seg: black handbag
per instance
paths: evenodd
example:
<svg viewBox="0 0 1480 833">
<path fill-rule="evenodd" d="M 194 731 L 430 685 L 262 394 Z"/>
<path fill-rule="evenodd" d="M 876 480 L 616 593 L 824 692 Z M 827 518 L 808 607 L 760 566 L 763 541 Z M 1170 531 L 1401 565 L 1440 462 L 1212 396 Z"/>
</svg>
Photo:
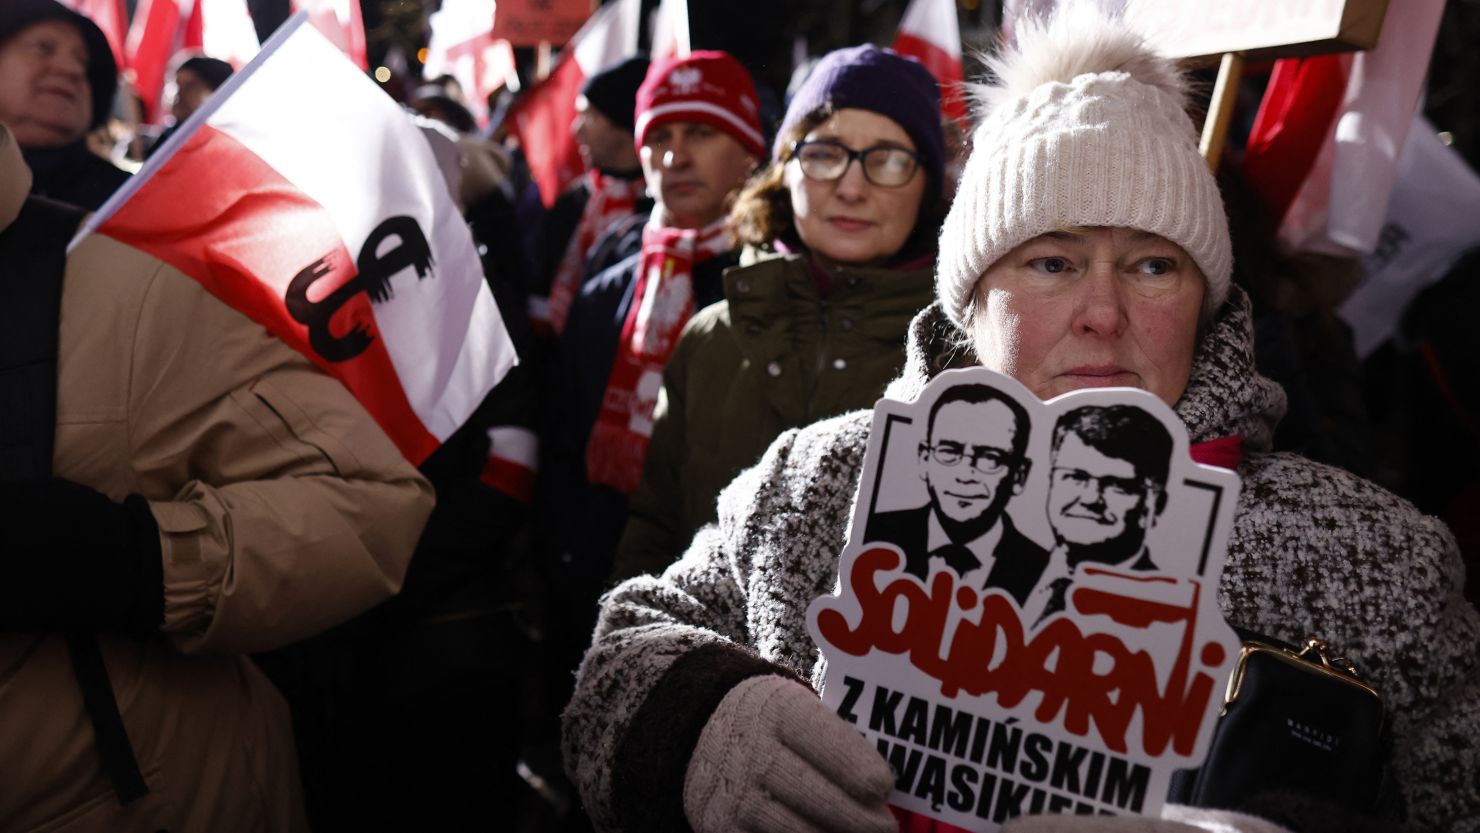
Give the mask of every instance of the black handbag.
<svg viewBox="0 0 1480 833">
<path fill-rule="evenodd" d="M 1178 771 L 1172 778 L 1169 801 L 1200 807 L 1236 810 L 1261 796 L 1290 795 L 1371 817 L 1393 819 L 1402 816 L 1402 802 L 1388 768 L 1388 724 L 1382 698 L 1347 659 L 1329 657 L 1327 645 L 1312 636 L 1300 650 L 1265 637 L 1246 638 L 1227 686 L 1225 702 L 1201 769 Z"/>
</svg>

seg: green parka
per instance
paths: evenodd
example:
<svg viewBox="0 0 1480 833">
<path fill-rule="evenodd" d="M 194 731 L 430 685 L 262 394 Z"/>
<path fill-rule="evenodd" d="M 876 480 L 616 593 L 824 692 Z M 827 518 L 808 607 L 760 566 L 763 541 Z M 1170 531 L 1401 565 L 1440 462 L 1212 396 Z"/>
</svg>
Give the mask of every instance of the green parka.
<svg viewBox="0 0 1480 833">
<path fill-rule="evenodd" d="M 820 292 L 805 254 L 780 254 L 747 249 L 738 267 L 725 273 L 725 300 L 703 309 L 690 320 L 666 367 L 642 481 L 633 497 L 629 520 L 615 557 L 613 579 L 660 572 L 683 553 L 697 529 L 715 520 L 717 494 L 742 470 L 753 464 L 782 431 L 874 404 L 903 366 L 905 333 L 912 317 L 933 300 L 933 259 L 896 269 L 840 267 L 833 272 L 827 297 Z"/>
</svg>

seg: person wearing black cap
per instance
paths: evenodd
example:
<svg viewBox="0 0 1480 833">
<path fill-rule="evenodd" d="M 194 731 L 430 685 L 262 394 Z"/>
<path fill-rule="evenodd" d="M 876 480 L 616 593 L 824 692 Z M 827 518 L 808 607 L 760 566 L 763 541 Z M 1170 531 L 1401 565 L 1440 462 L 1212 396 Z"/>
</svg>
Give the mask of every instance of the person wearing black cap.
<svg viewBox="0 0 1480 833">
<path fill-rule="evenodd" d="M 105 36 L 91 20 L 52 0 L 7 0 L 0 4 L 0 122 L 9 127 L 34 175 L 33 193 L 89 209 L 97 209 L 130 175 L 89 151 L 85 139 L 89 131 L 107 122 L 117 83 L 117 68 Z"/>
<path fill-rule="evenodd" d="M 441 122 L 462 135 L 476 133 L 478 128 L 477 120 L 465 105 L 456 98 L 446 85 L 434 82 L 417 87 L 408 99 L 408 106 L 419 115 Z"/>
<path fill-rule="evenodd" d="M 171 113 L 175 123 L 163 131 L 151 146 L 146 156 L 151 156 L 161 148 L 169 138 L 219 87 L 223 85 L 233 72 L 232 66 L 225 61 L 202 55 L 196 55 L 182 62 L 175 72 L 176 91 L 171 106 Z"/>
<path fill-rule="evenodd" d="M 592 247 L 617 223 L 625 221 L 629 231 L 639 228 L 645 216 L 638 205 L 646 190 L 635 148 L 634 129 L 634 102 L 650 63 L 645 56 L 635 56 L 594 75 L 586 81 L 576 102 L 577 116 L 570 125 L 588 173 L 562 195 L 547 214 L 537 249 L 536 283 L 532 289 L 531 318 L 539 329 L 558 334 L 563 328 L 569 307 L 585 276 L 595 274 L 620 259 L 612 245 L 609 252 L 592 252 Z M 620 233 L 609 238 L 613 243 L 621 237 Z"/>
</svg>

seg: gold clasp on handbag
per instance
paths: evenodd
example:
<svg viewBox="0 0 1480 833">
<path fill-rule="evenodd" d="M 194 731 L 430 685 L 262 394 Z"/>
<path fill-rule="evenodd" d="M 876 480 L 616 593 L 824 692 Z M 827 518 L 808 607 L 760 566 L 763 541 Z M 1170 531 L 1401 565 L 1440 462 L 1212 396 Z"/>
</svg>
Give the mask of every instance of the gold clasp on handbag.
<svg viewBox="0 0 1480 833">
<path fill-rule="evenodd" d="M 1328 645 L 1316 637 L 1310 636 L 1305 641 L 1304 646 L 1296 656 L 1308 662 L 1314 662 L 1307 656 L 1313 654 L 1320 665 L 1327 669 L 1343 673 L 1360 681 L 1361 677 L 1356 667 L 1351 661 L 1343 657 L 1327 658 Z"/>
<path fill-rule="evenodd" d="M 1241 690 L 1249 659 L 1256 654 L 1264 654 L 1306 670 L 1324 674 L 1360 688 L 1381 699 L 1376 691 L 1361 678 L 1354 664 L 1342 657 L 1328 658 L 1329 645 L 1311 635 L 1305 640 L 1304 647 L 1298 651 L 1253 640 L 1244 642 L 1237 662 L 1228 682 L 1222 713 L 1226 713 L 1229 706 L 1237 700 Z"/>
</svg>

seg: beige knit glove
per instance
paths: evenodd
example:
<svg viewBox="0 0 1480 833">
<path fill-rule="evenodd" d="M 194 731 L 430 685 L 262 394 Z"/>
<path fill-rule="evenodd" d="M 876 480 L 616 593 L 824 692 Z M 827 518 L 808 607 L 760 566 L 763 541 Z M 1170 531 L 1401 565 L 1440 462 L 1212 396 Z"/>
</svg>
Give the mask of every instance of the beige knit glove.
<svg viewBox="0 0 1480 833">
<path fill-rule="evenodd" d="M 897 833 L 897 824 L 885 804 L 895 780 L 891 769 L 859 732 L 827 708 L 809 688 L 786 678 L 772 675 L 749 678 L 729 691 L 705 726 L 687 770 L 683 794 L 685 813 L 695 832 L 745 831 L 763 833 Z"/>
<path fill-rule="evenodd" d="M 1002 833 L 1292 833 L 1288 829 L 1275 823 L 1237 812 L 1204 809 L 1173 804 L 1163 806 L 1160 819 L 1132 816 L 1112 816 L 1043 815 L 1022 817 L 1008 822 L 1002 829 Z"/>
</svg>

